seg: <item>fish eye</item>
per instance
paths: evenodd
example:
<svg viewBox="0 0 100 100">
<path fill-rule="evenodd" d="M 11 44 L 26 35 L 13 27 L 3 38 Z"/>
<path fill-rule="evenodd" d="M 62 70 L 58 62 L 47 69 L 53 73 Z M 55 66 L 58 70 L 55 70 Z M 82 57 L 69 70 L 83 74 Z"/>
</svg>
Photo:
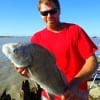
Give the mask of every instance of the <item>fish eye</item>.
<svg viewBox="0 0 100 100">
<path fill-rule="evenodd" d="M 15 48 L 13 51 L 14 54 L 17 54 L 17 52 Z"/>
</svg>

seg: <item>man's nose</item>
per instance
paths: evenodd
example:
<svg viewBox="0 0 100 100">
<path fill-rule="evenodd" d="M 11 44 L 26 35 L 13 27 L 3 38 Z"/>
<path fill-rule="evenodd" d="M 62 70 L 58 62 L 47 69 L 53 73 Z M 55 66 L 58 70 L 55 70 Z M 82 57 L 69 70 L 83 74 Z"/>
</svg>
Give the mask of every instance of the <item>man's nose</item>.
<svg viewBox="0 0 100 100">
<path fill-rule="evenodd" d="M 48 12 L 47 17 L 53 16 L 49 13 Z"/>
</svg>

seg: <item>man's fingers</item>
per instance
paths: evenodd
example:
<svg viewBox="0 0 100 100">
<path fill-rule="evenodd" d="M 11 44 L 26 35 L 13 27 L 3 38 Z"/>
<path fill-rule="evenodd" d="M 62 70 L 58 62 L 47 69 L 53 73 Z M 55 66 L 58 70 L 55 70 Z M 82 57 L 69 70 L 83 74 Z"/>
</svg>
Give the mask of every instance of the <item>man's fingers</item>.
<svg viewBox="0 0 100 100">
<path fill-rule="evenodd" d="M 28 71 L 26 67 L 24 68 L 17 68 L 16 66 L 16 71 L 23 76 L 28 77 Z"/>
</svg>

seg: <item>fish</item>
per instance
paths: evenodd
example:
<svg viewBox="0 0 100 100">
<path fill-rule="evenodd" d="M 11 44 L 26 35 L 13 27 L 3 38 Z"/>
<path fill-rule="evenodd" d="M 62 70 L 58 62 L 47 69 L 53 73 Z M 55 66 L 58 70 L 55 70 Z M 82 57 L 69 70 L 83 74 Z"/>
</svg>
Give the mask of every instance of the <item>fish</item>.
<svg viewBox="0 0 100 100">
<path fill-rule="evenodd" d="M 2 51 L 7 58 L 13 62 L 15 66 L 19 68 L 26 67 L 29 69 L 29 73 L 31 74 L 31 78 L 36 82 L 44 89 L 50 94 L 55 95 L 60 95 L 64 93 L 68 88 L 68 83 L 65 78 L 61 71 L 59 69 L 57 65 L 56 64 L 56 60 L 54 55 L 48 50 L 42 46 L 39 45 L 35 43 L 20 43 L 16 42 L 18 43 L 7 43 L 3 44 L 2 49 Z"/>
</svg>

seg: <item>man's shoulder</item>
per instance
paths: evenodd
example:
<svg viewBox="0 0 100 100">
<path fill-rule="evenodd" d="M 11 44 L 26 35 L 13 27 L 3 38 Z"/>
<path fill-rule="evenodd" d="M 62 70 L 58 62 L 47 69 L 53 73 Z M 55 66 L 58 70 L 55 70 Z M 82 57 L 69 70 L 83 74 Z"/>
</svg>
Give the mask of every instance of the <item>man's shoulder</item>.
<svg viewBox="0 0 100 100">
<path fill-rule="evenodd" d="M 70 28 L 81 28 L 81 26 L 77 24 L 73 23 L 66 23 L 66 26 Z"/>
</svg>

